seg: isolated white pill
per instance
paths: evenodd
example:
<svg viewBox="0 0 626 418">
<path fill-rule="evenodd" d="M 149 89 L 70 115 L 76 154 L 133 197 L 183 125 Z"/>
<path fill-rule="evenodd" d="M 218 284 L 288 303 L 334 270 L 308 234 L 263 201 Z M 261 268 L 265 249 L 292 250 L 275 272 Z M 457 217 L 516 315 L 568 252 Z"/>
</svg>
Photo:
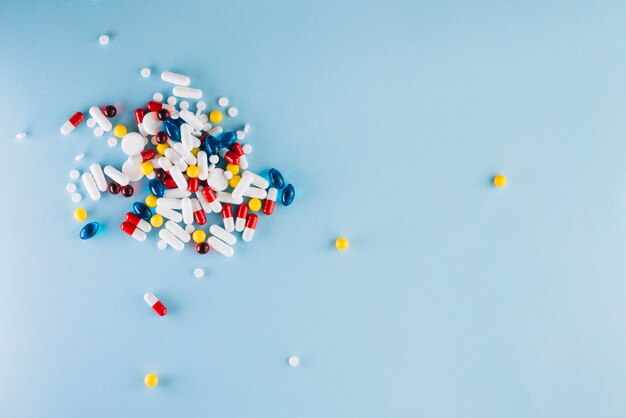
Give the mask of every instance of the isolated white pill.
<svg viewBox="0 0 626 418">
<path fill-rule="evenodd" d="M 238 109 L 235 107 L 230 107 L 227 111 L 228 116 L 233 117 L 237 116 L 238 112 Z"/>
<path fill-rule="evenodd" d="M 300 363 L 300 361 L 298 357 L 296 356 L 292 356 L 288 358 L 288 363 L 291 367 L 295 367 L 299 365 Z"/>
<path fill-rule="evenodd" d="M 84 153 L 80 153 L 76 155 L 74 159 L 77 161 L 82 160 L 85 156 L 85 154 Z"/>
<path fill-rule="evenodd" d="M 159 240 L 157 243 L 157 248 L 161 250 L 164 250 L 167 246 L 167 242 L 163 240 Z"/>
<path fill-rule="evenodd" d="M 140 71 L 140 73 L 143 78 L 147 78 L 151 76 L 151 69 L 147 67 L 143 67 Z"/>
<path fill-rule="evenodd" d="M 110 37 L 106 34 L 101 34 L 99 38 L 99 43 L 102 45 L 106 45 L 109 43 L 110 39 Z"/>
<path fill-rule="evenodd" d="M 173 88 L 173 94 L 178 97 L 185 98 L 196 99 L 200 99 L 202 96 L 202 91 L 198 89 L 187 87 L 177 86 Z"/>
<path fill-rule="evenodd" d="M 80 176 L 80 172 L 78 170 L 74 169 L 69 172 L 69 177 L 74 180 L 78 179 Z"/>
<path fill-rule="evenodd" d="M 113 137 L 110 137 L 107 141 L 107 143 L 109 147 L 113 147 L 117 146 L 118 142 L 117 138 Z"/>
<path fill-rule="evenodd" d="M 189 77 L 184 75 L 168 71 L 161 72 L 161 80 L 174 84 L 178 86 L 189 86 L 191 81 Z"/>
<path fill-rule="evenodd" d="M 71 200 L 76 203 L 80 201 L 81 201 L 82 197 L 80 193 L 73 193 L 71 196 Z"/>
<path fill-rule="evenodd" d="M 218 105 L 222 107 L 226 107 L 229 103 L 229 99 L 225 97 L 220 97 L 218 100 Z"/>
<path fill-rule="evenodd" d="M 153 94 L 153 100 L 158 102 L 162 102 L 163 98 L 163 94 L 159 92 L 157 92 Z"/>
<path fill-rule="evenodd" d="M 201 268 L 196 268 L 194 271 L 194 276 L 197 278 L 201 278 L 203 277 L 205 273 L 203 269 Z"/>
</svg>

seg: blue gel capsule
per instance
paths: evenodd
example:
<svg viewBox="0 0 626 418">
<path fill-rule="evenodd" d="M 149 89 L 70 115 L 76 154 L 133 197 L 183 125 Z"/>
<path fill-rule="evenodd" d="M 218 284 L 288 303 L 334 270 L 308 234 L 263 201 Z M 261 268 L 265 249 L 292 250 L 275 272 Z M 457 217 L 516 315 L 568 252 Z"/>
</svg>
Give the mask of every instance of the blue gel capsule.
<svg viewBox="0 0 626 418">
<path fill-rule="evenodd" d="M 221 148 L 228 148 L 237 140 L 237 136 L 235 132 L 224 132 L 219 138 L 219 140 Z"/>
<path fill-rule="evenodd" d="M 180 142 L 181 141 L 181 137 L 180 128 L 178 124 L 173 119 L 169 118 L 167 119 L 166 119 L 164 123 L 165 131 L 171 140 L 172 139 L 173 141 Z"/>
<path fill-rule="evenodd" d="M 152 215 L 152 213 L 150 209 L 145 203 L 141 202 L 135 202 L 133 205 L 133 210 L 138 216 L 147 221 L 149 221 Z"/>
<path fill-rule="evenodd" d="M 97 222 L 93 222 L 86 224 L 80 231 L 80 238 L 84 240 L 90 239 L 91 238 L 98 232 L 99 228 L 99 223 Z"/>
<path fill-rule="evenodd" d="M 221 149 L 219 141 L 214 137 L 212 135 L 208 135 L 205 140 L 206 151 L 213 155 L 217 155 L 220 149 Z"/>
<path fill-rule="evenodd" d="M 284 178 L 278 169 L 274 168 L 271 168 L 268 173 L 270 182 L 271 182 L 272 186 L 278 189 L 282 189 L 285 185 Z"/>
<path fill-rule="evenodd" d="M 293 185 L 289 184 L 283 189 L 281 199 L 283 205 L 285 206 L 289 206 L 293 201 L 295 197 L 295 189 Z"/>
<path fill-rule="evenodd" d="M 158 198 L 163 197 L 165 189 L 164 185 L 159 179 L 155 178 L 149 181 L 149 188 L 151 193 Z"/>
</svg>

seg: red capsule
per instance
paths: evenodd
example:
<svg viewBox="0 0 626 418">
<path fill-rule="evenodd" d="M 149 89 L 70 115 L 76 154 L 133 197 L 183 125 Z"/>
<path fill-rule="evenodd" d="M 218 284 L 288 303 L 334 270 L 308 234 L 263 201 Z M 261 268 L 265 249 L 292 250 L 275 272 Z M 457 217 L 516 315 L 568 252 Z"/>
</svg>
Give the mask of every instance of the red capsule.
<svg viewBox="0 0 626 418">
<path fill-rule="evenodd" d="M 146 149 L 148 150 L 141 151 L 140 153 L 142 160 L 142 162 L 145 162 L 151 160 L 155 158 L 156 154 L 155 150 L 151 149 Z"/>
<path fill-rule="evenodd" d="M 194 198 L 191 202 L 192 202 L 192 206 L 193 214 L 195 222 L 199 225 L 203 225 L 206 224 L 207 219 L 205 213 L 200 204 L 198 200 Z"/>
<path fill-rule="evenodd" d="M 224 158 L 228 163 L 235 165 L 238 165 L 240 160 L 240 156 L 235 153 L 236 152 L 231 151 L 227 151 L 224 155 L 223 159 Z"/>
<path fill-rule="evenodd" d="M 120 223 L 120 229 L 138 241 L 144 241 L 146 238 L 146 234 L 142 230 L 138 228 L 138 226 L 131 223 L 127 221 Z M 146 221 L 141 220 L 144 222 Z"/>
<path fill-rule="evenodd" d="M 198 192 L 197 191 L 199 187 L 199 180 L 196 176 L 195 178 L 190 178 L 188 181 L 188 191 L 192 193 Z"/>
<path fill-rule="evenodd" d="M 223 204 L 222 207 L 222 216 L 224 225 L 224 229 L 229 232 L 233 232 L 235 228 L 232 210 L 230 204 Z"/>
<path fill-rule="evenodd" d="M 202 193 L 206 199 L 208 203 L 211 203 L 217 199 L 217 197 L 214 191 L 209 187 L 205 187 L 204 189 L 203 187 Z"/>
<path fill-rule="evenodd" d="M 140 108 L 139 108 L 135 110 L 135 116 L 136 122 L 138 125 L 141 124 L 146 113 L 144 109 Z"/>
<path fill-rule="evenodd" d="M 144 299 L 147 304 L 160 316 L 165 316 L 167 313 L 167 308 L 160 301 L 155 295 L 150 292 L 148 292 L 144 295 Z"/>
<path fill-rule="evenodd" d="M 147 103 L 147 107 L 149 111 L 156 111 L 154 112 L 161 110 L 163 107 L 163 103 L 155 101 L 150 101 Z"/>
<path fill-rule="evenodd" d="M 245 204 L 241 204 L 238 209 L 237 215 L 235 223 L 235 227 L 236 231 L 240 232 L 244 230 L 247 216 L 248 214 L 248 206 Z"/>
<path fill-rule="evenodd" d="M 164 185 L 167 189 L 172 189 L 177 188 L 177 184 L 176 183 L 171 176 L 167 175 L 169 176 L 164 179 L 162 179 L 162 181 Z"/>
<path fill-rule="evenodd" d="M 240 157 L 244 155 L 244 151 L 243 148 L 240 143 L 236 142 L 231 145 L 230 150 L 238 156 Z"/>
<path fill-rule="evenodd" d="M 276 188 L 272 187 L 268 190 L 268 193 L 263 207 L 263 211 L 266 215 L 270 215 L 273 213 L 275 206 L 278 191 Z"/>
</svg>

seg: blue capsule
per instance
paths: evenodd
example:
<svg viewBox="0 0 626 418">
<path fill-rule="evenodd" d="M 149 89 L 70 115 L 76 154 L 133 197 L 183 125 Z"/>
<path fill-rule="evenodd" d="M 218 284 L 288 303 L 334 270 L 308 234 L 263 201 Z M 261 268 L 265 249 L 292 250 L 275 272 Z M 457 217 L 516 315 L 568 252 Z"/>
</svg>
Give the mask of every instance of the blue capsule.
<svg viewBox="0 0 626 418">
<path fill-rule="evenodd" d="M 221 148 L 219 140 L 212 136 L 212 135 L 208 135 L 205 139 L 205 141 L 206 151 L 213 155 L 217 155 L 219 151 Z"/>
<path fill-rule="evenodd" d="M 84 240 L 90 239 L 91 238 L 98 232 L 99 228 L 99 223 L 97 222 L 93 222 L 86 224 L 80 231 L 80 238 Z"/>
<path fill-rule="evenodd" d="M 165 131 L 171 140 L 178 142 L 182 141 L 181 140 L 180 126 L 176 123 L 174 119 L 170 118 L 167 118 L 164 123 Z"/>
<path fill-rule="evenodd" d="M 147 221 L 149 221 L 152 215 L 152 213 L 150 209 L 145 203 L 141 202 L 135 202 L 133 205 L 133 210 L 138 216 Z"/>
<path fill-rule="evenodd" d="M 283 188 L 285 184 L 284 179 L 282 175 L 279 170 L 275 168 L 271 168 L 268 173 L 270 181 L 273 187 L 278 188 L 276 189 L 281 189 Z"/>
<path fill-rule="evenodd" d="M 289 184 L 283 189 L 281 199 L 283 205 L 285 206 L 289 206 L 293 201 L 295 197 L 295 189 L 293 185 Z"/>
<path fill-rule="evenodd" d="M 159 179 L 155 178 L 149 181 L 149 188 L 152 194 L 158 198 L 162 197 L 164 195 L 165 187 L 163 183 L 159 180 Z"/>
<path fill-rule="evenodd" d="M 220 147 L 223 148 L 228 148 L 237 140 L 237 136 L 235 132 L 224 132 L 219 138 Z"/>
</svg>

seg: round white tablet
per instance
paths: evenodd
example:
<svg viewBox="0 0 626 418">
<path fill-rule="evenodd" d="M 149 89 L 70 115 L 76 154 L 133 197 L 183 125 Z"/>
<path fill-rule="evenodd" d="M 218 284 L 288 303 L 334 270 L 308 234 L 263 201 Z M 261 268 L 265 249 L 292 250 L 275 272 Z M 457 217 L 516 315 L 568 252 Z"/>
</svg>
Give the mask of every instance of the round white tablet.
<svg viewBox="0 0 626 418">
<path fill-rule="evenodd" d="M 206 108 L 206 102 L 202 101 L 200 101 L 196 103 L 196 110 L 201 111 L 205 110 Z"/>
<path fill-rule="evenodd" d="M 245 138 L 245 134 L 242 130 L 238 130 L 237 129 L 236 134 L 237 139 L 241 141 L 242 140 Z"/>
<path fill-rule="evenodd" d="M 186 225 L 185 227 L 185 231 L 190 234 L 192 234 L 195 230 L 194 226 L 190 224 L 191 225 Z"/>
<path fill-rule="evenodd" d="M 205 273 L 203 269 L 201 268 L 196 268 L 194 271 L 194 276 L 197 278 L 201 278 L 203 277 Z"/>
<path fill-rule="evenodd" d="M 76 184 L 72 183 L 68 183 L 66 187 L 67 192 L 72 193 L 74 193 L 75 192 L 77 188 Z"/>
<path fill-rule="evenodd" d="M 141 171 L 140 164 L 137 164 L 129 160 L 127 160 L 122 167 L 122 172 L 128 177 L 131 182 L 135 182 L 140 180 L 143 176 L 143 173 Z"/>
<path fill-rule="evenodd" d="M 155 135 L 158 131 L 162 130 L 163 122 L 158 119 L 157 112 L 150 112 L 145 115 L 143 120 L 142 125 L 146 133 L 150 135 Z"/>
<path fill-rule="evenodd" d="M 167 246 L 167 245 L 166 241 L 162 240 L 159 240 L 157 243 L 157 248 L 161 250 L 164 250 Z"/>
<path fill-rule="evenodd" d="M 237 116 L 238 112 L 238 109 L 235 107 L 230 107 L 227 111 L 228 116 L 233 117 Z"/>
<path fill-rule="evenodd" d="M 228 98 L 224 97 L 220 97 L 218 100 L 218 105 L 222 107 L 226 107 L 229 103 L 229 102 Z"/>
<path fill-rule="evenodd" d="M 106 34 L 101 34 L 99 38 L 99 43 L 102 45 L 106 45 L 109 43 L 110 39 L 108 35 Z"/>
<path fill-rule="evenodd" d="M 108 146 L 111 147 L 115 147 L 118 143 L 118 142 L 117 138 L 113 137 L 110 137 L 107 142 Z"/>
<path fill-rule="evenodd" d="M 244 152 L 244 154 L 248 154 L 252 152 L 252 146 L 249 144 L 244 144 L 242 148 Z"/>
<path fill-rule="evenodd" d="M 188 102 L 183 100 L 179 104 L 179 108 L 182 110 L 187 109 L 189 108 L 189 104 Z"/>
<path fill-rule="evenodd" d="M 298 357 L 296 356 L 291 356 L 290 358 L 289 356 L 288 362 L 291 367 L 295 367 L 299 365 L 300 361 Z"/>
<path fill-rule="evenodd" d="M 147 67 L 145 67 L 141 69 L 140 73 L 143 78 L 147 78 L 151 76 L 151 69 Z"/>
<path fill-rule="evenodd" d="M 158 102 L 162 102 L 163 98 L 163 94 L 159 92 L 155 92 L 153 96 L 153 100 Z"/>
<path fill-rule="evenodd" d="M 174 105 L 177 103 L 177 98 L 174 96 L 170 96 L 167 98 L 167 102 L 168 104 L 173 106 Z"/>
<path fill-rule="evenodd" d="M 97 128 L 96 126 L 93 132 L 96 137 L 101 137 L 104 133 L 104 129 L 102 127 L 98 126 Z"/>
<path fill-rule="evenodd" d="M 82 198 L 81 194 L 77 193 L 73 193 L 71 196 L 71 200 L 76 203 L 80 202 Z"/>
<path fill-rule="evenodd" d="M 123 152 L 128 155 L 134 155 L 139 153 L 143 150 L 145 146 L 144 137 L 140 134 L 136 132 L 130 132 L 125 135 L 122 139 L 121 143 L 121 147 Z"/>
<path fill-rule="evenodd" d="M 90 128 L 91 128 L 95 127 L 96 123 L 95 119 L 91 118 L 88 118 L 86 122 L 87 126 Z"/>
<path fill-rule="evenodd" d="M 75 180 L 79 178 L 80 174 L 80 172 L 78 170 L 74 169 L 69 172 L 69 176 L 70 178 Z"/>
<path fill-rule="evenodd" d="M 210 155 L 209 158 L 209 162 L 212 164 L 217 164 L 219 161 L 219 156 L 215 155 Z"/>
</svg>

